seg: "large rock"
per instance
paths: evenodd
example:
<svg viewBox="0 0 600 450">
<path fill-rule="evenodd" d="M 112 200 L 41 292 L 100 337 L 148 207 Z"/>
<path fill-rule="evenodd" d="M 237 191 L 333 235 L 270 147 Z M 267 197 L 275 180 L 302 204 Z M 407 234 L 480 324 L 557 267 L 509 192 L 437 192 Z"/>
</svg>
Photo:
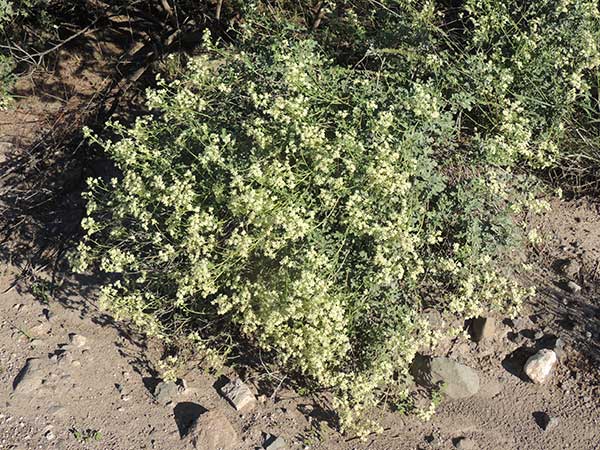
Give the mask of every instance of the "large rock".
<svg viewBox="0 0 600 450">
<path fill-rule="evenodd" d="M 558 359 L 556 354 L 553 350 L 547 349 L 542 349 L 528 359 L 524 367 L 524 371 L 531 381 L 537 384 L 542 384 L 549 378 Z"/>
<path fill-rule="evenodd" d="M 480 385 L 480 381 L 478 373 L 471 368 L 446 357 L 440 357 L 430 358 L 418 355 L 415 359 L 413 363 L 411 372 L 416 382 L 421 385 L 429 387 L 442 385 L 444 394 L 450 398 L 455 399 L 467 398 L 473 396 L 479 391 Z"/>
<path fill-rule="evenodd" d="M 232 450 L 238 448 L 241 444 L 237 433 L 227 418 L 220 411 L 212 410 L 201 415 L 191 425 L 183 439 L 194 449 L 199 450 Z"/>
<path fill-rule="evenodd" d="M 231 381 L 221 388 L 221 392 L 226 399 L 233 405 L 236 410 L 251 409 L 256 403 L 256 399 L 250 388 L 239 379 L 235 379 L 237 380 Z"/>
</svg>

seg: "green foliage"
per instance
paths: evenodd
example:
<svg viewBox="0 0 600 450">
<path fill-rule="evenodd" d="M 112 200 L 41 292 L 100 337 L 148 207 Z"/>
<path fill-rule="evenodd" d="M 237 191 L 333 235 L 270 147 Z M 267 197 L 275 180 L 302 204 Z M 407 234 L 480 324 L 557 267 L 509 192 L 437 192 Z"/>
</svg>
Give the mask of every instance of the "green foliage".
<svg viewBox="0 0 600 450">
<path fill-rule="evenodd" d="M 342 426 L 363 435 L 377 426 L 365 419 L 365 411 L 385 397 L 400 405 L 408 394 L 403 381 L 415 353 L 460 329 L 431 329 L 423 311 L 432 308 L 447 317 L 461 320 L 491 309 L 515 314 L 526 294 L 501 267 L 506 264 L 505 252 L 520 238 L 518 214 L 543 208 L 520 169 L 555 165 L 564 132 L 586 94 L 588 74 L 598 67 L 598 9 L 594 2 L 546 0 L 529 4 L 468 1 L 452 11 L 441 2 L 355 2 L 331 8 L 322 27 L 309 38 L 301 27 L 306 11 L 282 8 L 287 19 L 274 20 L 261 3 L 245 5 L 245 19 L 238 32 L 236 45 L 213 45 L 207 35 L 203 49 L 175 79 L 162 79 L 146 94 L 152 114 L 138 119 L 131 128 L 112 122 L 117 141 L 96 138 L 122 174 L 111 180 L 94 179 L 89 181 L 88 214 L 82 224 L 87 234 L 73 258 L 74 268 L 83 272 L 94 264 L 117 280 L 103 287 L 101 301 L 120 318 L 129 318 L 149 333 L 167 338 L 185 333 L 204 350 L 216 348 L 231 336 L 267 352 L 290 372 L 334 393 Z"/>
<path fill-rule="evenodd" d="M 9 56 L 5 56 L 0 54 L 0 110 L 6 109 L 12 102 L 12 98 L 10 94 L 11 89 L 14 81 L 13 71 L 14 65 L 14 61 Z"/>
</svg>

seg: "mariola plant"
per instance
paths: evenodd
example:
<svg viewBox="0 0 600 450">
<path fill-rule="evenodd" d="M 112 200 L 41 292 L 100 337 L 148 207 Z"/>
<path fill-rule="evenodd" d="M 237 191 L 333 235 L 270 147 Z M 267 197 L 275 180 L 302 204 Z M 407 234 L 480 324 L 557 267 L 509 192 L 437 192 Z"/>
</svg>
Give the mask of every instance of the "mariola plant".
<svg viewBox="0 0 600 450">
<path fill-rule="evenodd" d="M 120 138 L 113 142 L 91 137 L 101 144 L 123 176 L 109 180 L 91 179 L 86 197 L 88 213 L 82 224 L 87 234 L 72 262 L 77 270 L 84 271 L 93 263 L 118 279 L 102 288 L 102 302 L 120 318 L 129 318 L 149 333 L 168 338 L 177 330 L 217 344 L 219 333 L 232 333 L 268 353 L 287 370 L 333 392 L 342 426 L 365 434 L 375 425 L 365 419 L 365 410 L 377 404 L 384 394 L 407 395 L 402 384 L 416 350 L 455 330 L 432 330 L 422 313 L 426 307 L 464 319 L 494 308 L 512 314 L 520 305 L 525 292 L 492 264 L 510 233 L 508 191 L 504 171 L 483 167 L 470 177 L 449 179 L 436 154 L 457 145 L 458 131 L 453 114 L 435 84 L 422 80 L 407 80 L 392 73 L 353 70 L 334 66 L 311 40 L 290 41 L 275 37 L 270 44 L 247 52 L 207 43 L 203 55 L 191 59 L 182 77 L 169 81 L 161 79 L 147 95 L 152 114 L 138 119 L 132 127 L 110 124 Z M 468 210 L 469 219 L 456 219 Z"/>
</svg>

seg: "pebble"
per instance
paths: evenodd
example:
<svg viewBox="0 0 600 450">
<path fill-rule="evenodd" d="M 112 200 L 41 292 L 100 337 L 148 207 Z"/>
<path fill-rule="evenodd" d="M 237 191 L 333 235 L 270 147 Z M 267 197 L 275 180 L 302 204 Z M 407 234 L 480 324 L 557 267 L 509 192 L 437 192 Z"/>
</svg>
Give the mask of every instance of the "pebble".
<svg viewBox="0 0 600 450">
<path fill-rule="evenodd" d="M 575 279 L 578 277 L 581 270 L 581 266 L 577 261 L 573 259 L 568 260 L 564 261 L 561 268 L 561 272 L 567 277 L 571 279 Z"/>
<path fill-rule="evenodd" d="M 567 287 L 570 292 L 576 294 L 580 292 L 582 288 L 576 283 L 572 281 L 570 281 L 567 283 Z"/>
<path fill-rule="evenodd" d="M 558 425 L 560 421 L 558 417 L 554 417 L 545 412 L 541 412 L 538 421 L 538 425 L 546 432 L 548 432 L 555 428 Z"/>
<path fill-rule="evenodd" d="M 543 338 L 544 337 L 544 333 L 541 331 L 537 331 L 534 335 L 534 340 L 539 340 Z"/>
<path fill-rule="evenodd" d="M 79 348 L 83 347 L 87 344 L 87 340 L 88 339 L 83 336 L 78 334 L 72 333 L 73 334 L 69 334 L 69 338 L 71 345 L 72 345 Z"/>
<path fill-rule="evenodd" d="M 557 338 L 554 344 L 554 345 L 553 349 L 556 354 L 558 359 L 561 361 L 565 359 L 566 355 L 566 345 L 564 340 L 560 338 Z"/>
<path fill-rule="evenodd" d="M 459 438 L 455 443 L 454 445 L 456 449 L 463 450 L 476 450 L 476 444 L 473 440 L 466 438 L 462 437 L 464 438 Z"/>
<path fill-rule="evenodd" d="M 231 381 L 221 388 L 221 392 L 226 399 L 232 404 L 237 411 L 244 409 L 253 407 L 256 403 L 256 399 L 249 387 L 239 379 L 235 379 L 237 380 Z"/>
<path fill-rule="evenodd" d="M 537 384 L 542 384 L 549 378 L 558 359 L 556 354 L 553 350 L 547 349 L 542 349 L 528 359 L 524 367 L 524 371 L 531 381 Z"/>
<path fill-rule="evenodd" d="M 278 437 L 269 441 L 271 442 L 264 447 L 267 450 L 283 450 L 287 448 L 285 440 L 281 437 Z"/>
</svg>

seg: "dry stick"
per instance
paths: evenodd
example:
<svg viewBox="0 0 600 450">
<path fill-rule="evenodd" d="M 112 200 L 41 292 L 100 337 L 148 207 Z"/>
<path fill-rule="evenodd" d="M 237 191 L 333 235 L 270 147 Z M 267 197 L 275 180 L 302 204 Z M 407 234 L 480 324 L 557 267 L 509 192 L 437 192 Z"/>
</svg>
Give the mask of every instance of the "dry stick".
<svg viewBox="0 0 600 450">
<path fill-rule="evenodd" d="M 318 11 L 317 16 L 312 26 L 312 30 L 315 31 L 319 26 L 322 20 L 325 15 L 325 8 L 324 8 L 321 6 L 320 6 Z"/>
<path fill-rule="evenodd" d="M 219 20 L 220 20 L 222 6 L 223 0 L 218 0 L 216 8 L 216 19 Z"/>
<path fill-rule="evenodd" d="M 174 15 L 173 11 L 167 0 L 161 0 L 161 4 L 166 13 L 170 16 L 173 17 Z"/>
</svg>

